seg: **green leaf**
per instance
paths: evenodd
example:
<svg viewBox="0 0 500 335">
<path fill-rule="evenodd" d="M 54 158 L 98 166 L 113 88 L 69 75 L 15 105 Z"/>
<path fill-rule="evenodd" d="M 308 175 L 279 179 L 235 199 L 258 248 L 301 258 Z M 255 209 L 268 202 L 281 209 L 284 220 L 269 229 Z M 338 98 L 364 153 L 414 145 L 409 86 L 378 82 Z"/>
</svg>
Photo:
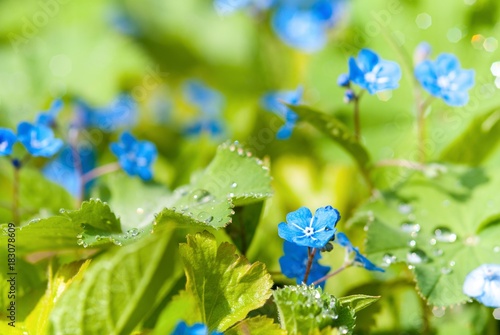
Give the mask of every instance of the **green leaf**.
<svg viewBox="0 0 500 335">
<path fill-rule="evenodd" d="M 265 317 L 255 317 L 253 318 L 245 319 L 229 329 L 223 334 L 228 335 L 245 335 L 249 334 L 256 335 L 286 335 L 287 333 L 285 330 L 280 328 L 279 325 L 275 324 L 273 320 Z"/>
<path fill-rule="evenodd" d="M 83 334 L 87 335 L 98 334 L 129 334 L 166 294 L 176 282 L 181 274 L 181 268 L 177 258 L 177 244 L 170 230 L 160 234 L 156 234 L 129 245 L 111 250 L 93 261 L 86 272 L 82 281 L 73 283 L 58 301 L 51 315 L 52 334 Z"/>
<path fill-rule="evenodd" d="M 287 330 L 289 335 L 296 335 L 317 334 L 322 330 L 328 327 L 337 328 L 341 329 L 343 334 L 351 333 L 355 324 L 355 312 L 348 306 L 340 304 L 340 301 L 333 296 L 313 286 L 308 286 L 304 285 L 288 286 L 275 290 L 273 294 L 275 303 L 278 307 L 279 318 L 281 323 L 281 327 Z"/>
<path fill-rule="evenodd" d="M 467 164 L 473 166 L 477 166 L 487 158 L 497 147 L 500 140 L 498 134 L 500 131 L 500 109 L 496 108 L 486 113 L 478 116 L 472 120 L 469 126 L 465 131 L 443 150 L 440 156 L 440 160 L 460 164 Z"/>
<path fill-rule="evenodd" d="M 496 237 L 500 232 L 500 200 L 496 195 L 500 186 L 500 173 L 476 169 L 448 166 L 445 175 L 432 179 L 416 174 L 397 189 L 365 205 L 360 211 L 371 217 L 367 234 L 366 251 L 371 259 L 376 262 L 385 262 L 385 266 L 393 262 L 406 262 L 415 273 L 417 289 L 429 304 L 436 306 L 450 306 L 466 302 L 469 298 L 462 293 L 462 286 L 467 274 L 481 264 L 498 262 L 500 245 Z M 448 187 L 450 178 L 454 180 L 454 188 Z"/>
<path fill-rule="evenodd" d="M 338 298 L 339 302 L 343 305 L 346 305 L 356 312 L 357 312 L 366 308 L 374 303 L 380 299 L 380 296 L 371 296 L 359 294 L 355 295 L 354 295 Z"/>
<path fill-rule="evenodd" d="M 273 194 L 270 185 L 271 179 L 268 168 L 258 159 L 254 158 L 251 154 L 236 142 L 222 144 L 218 149 L 215 157 L 206 169 L 194 177 L 191 184 L 179 187 L 174 193 L 167 206 L 159 215 L 155 221 L 159 224 L 167 219 L 178 218 L 184 215 L 184 220 L 177 220 L 178 223 L 207 225 L 217 228 L 224 227 L 231 222 L 231 215 L 234 214 L 233 207 L 245 205 L 262 201 Z"/>
<path fill-rule="evenodd" d="M 347 127 L 347 126 L 333 116 L 317 111 L 306 106 L 286 105 L 298 115 L 300 119 L 309 123 L 328 136 L 338 144 L 352 156 L 362 170 L 366 170 L 370 163 L 370 157 L 368 152 L 365 147 L 361 145 Z"/>
<path fill-rule="evenodd" d="M 191 292 L 182 291 L 176 296 L 172 300 L 162 312 L 155 327 L 154 335 L 171 334 L 180 320 L 182 320 L 188 324 L 193 324 L 202 320 L 201 314 L 197 299 Z"/>
<path fill-rule="evenodd" d="M 56 302 L 64 291 L 71 285 L 73 281 L 80 281 L 90 262 L 88 259 L 87 261 L 75 262 L 62 266 L 58 271 L 53 278 L 49 278 L 48 286 L 44 296 L 40 300 L 37 305 L 32 311 L 25 321 L 23 328 L 30 334 L 39 334 L 37 335 L 47 334 L 49 322 L 49 316 Z"/>
<path fill-rule="evenodd" d="M 225 229 L 233 242 L 241 252 L 245 255 L 252 241 L 259 223 L 264 202 L 259 202 L 249 205 L 235 208 L 235 213 L 232 224 L 227 226 Z"/>
<path fill-rule="evenodd" d="M 48 180 L 38 171 L 31 168 L 27 167 L 20 170 L 19 197 L 20 212 L 22 222 L 36 216 L 56 213 L 62 208 L 73 208 L 74 201 L 71 195 L 64 189 L 58 185 Z M 10 206 L 12 202 L 13 178 L 13 168 L 9 162 L 2 159 L 0 162 L 0 182 L 3 192 L 0 192 L 0 202 L 4 202 Z M 12 221 L 12 216 L 9 208 L 8 216 L 0 216 L 0 222 L 7 222 Z"/>
<path fill-rule="evenodd" d="M 187 244 L 181 244 L 180 251 L 184 264 L 187 279 L 186 291 L 195 297 L 203 322 L 207 324 L 210 330 L 224 331 L 239 321 L 243 320 L 250 311 L 263 305 L 271 295 L 272 280 L 263 263 L 257 262 L 251 265 L 244 256 L 235 256 L 235 247 L 228 243 L 222 243 L 218 248 L 215 238 L 209 233 L 205 232 L 187 236 Z"/>
</svg>

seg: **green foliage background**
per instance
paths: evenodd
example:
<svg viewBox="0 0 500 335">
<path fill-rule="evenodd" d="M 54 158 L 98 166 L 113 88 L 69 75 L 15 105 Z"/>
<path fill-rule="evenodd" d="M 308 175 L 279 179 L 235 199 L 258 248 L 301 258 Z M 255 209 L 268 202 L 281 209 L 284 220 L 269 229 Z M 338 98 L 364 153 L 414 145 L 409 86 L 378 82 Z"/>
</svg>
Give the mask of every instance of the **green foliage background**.
<svg viewBox="0 0 500 335">
<path fill-rule="evenodd" d="M 357 245 L 361 245 L 367 233 L 363 229 L 365 221 L 351 218 L 369 194 L 356 162 L 328 136 L 306 123 L 300 123 L 289 141 L 275 140 L 274 133 L 280 123 L 274 115 L 261 109 L 258 99 L 269 90 L 292 89 L 301 84 L 305 86 L 304 103 L 332 115 L 352 128 L 351 107 L 342 104 L 343 90 L 336 85 L 336 76 L 347 71 L 347 59 L 364 47 L 369 47 L 386 59 L 394 60 L 402 65 L 403 77 L 399 88 L 388 95 L 366 96 L 361 100 L 362 141 L 374 162 L 394 158 L 417 160 L 414 95 L 411 54 L 420 41 L 430 42 L 435 56 L 444 51 L 457 55 L 463 67 L 476 70 L 476 85 L 470 92 L 470 103 L 462 108 L 452 108 L 436 100 L 427 119 L 429 159 L 478 166 L 494 172 L 500 164 L 497 133 L 500 98 L 489 66 L 500 59 L 499 49 L 489 52 L 471 41 L 475 34 L 496 38 L 500 37 L 499 6 L 495 0 L 460 1 L 402 0 L 351 0 L 348 13 L 331 33 L 330 42 L 322 51 L 310 55 L 288 48 L 273 34 L 264 18 L 257 19 L 243 13 L 225 17 L 217 16 L 209 0 L 152 0 L 24 1 L 2 0 L 0 5 L 0 126 L 14 128 L 20 121 L 31 120 L 55 98 L 62 96 L 67 102 L 78 96 L 95 105 L 105 105 L 123 90 L 132 92 L 140 104 L 140 122 L 134 133 L 157 144 L 160 156 L 155 168 L 155 181 L 162 190 L 172 190 L 181 185 L 203 183 L 203 177 L 191 181 L 191 174 L 209 165 L 220 143 L 205 137 L 190 139 L 183 138 L 179 129 L 197 117 L 196 111 L 183 98 L 181 85 L 187 78 L 200 78 L 226 96 L 224 117 L 228 124 L 228 139 L 237 140 L 270 165 L 274 194 L 261 209 L 256 203 L 247 207 L 260 214 L 260 222 L 252 243 L 244 248 L 250 262 L 262 261 L 270 272 L 279 271 L 278 259 L 282 253 L 282 242 L 275 230 L 287 213 L 301 206 L 313 208 L 331 204 L 343 214 L 338 228 L 348 232 Z M 420 333 L 428 324 L 439 334 L 480 334 L 495 331 L 489 310 L 475 303 L 447 308 L 443 317 L 434 317 L 441 311 L 426 306 L 414 288 L 413 275 L 404 264 L 395 264 L 384 274 L 372 274 L 357 268 L 344 272 L 327 283 L 325 291 L 336 296 L 351 294 L 382 295 L 380 301 L 358 315 L 356 329 L 357 333 Z M 138 207 L 151 206 L 151 213 L 164 202 L 183 204 L 183 199 L 175 199 L 170 192 L 159 191 L 119 175 L 100 182 L 93 193 L 105 200 L 107 193 L 124 195 L 123 188 L 137 191 L 121 200 L 108 199 L 111 209 L 122 215 L 121 227 L 124 232 L 138 226 L 126 222 L 125 217 L 139 220 L 118 204 L 129 201 Z M 39 185 L 40 175 L 33 170 L 24 174 L 21 203 L 29 204 L 22 216 L 26 220 L 58 213 L 59 208 L 78 210 L 72 199 L 54 184 Z M 41 269 L 50 262 L 42 256 L 35 267 L 29 262 L 20 262 L 23 272 L 31 274 L 21 280 L 22 305 L 33 307 L 45 291 L 47 278 Z M 12 178 L 9 165 L 0 161 L 0 222 L 11 221 L 9 206 Z M 377 188 L 386 189 L 397 185 L 412 173 L 403 168 L 376 169 L 372 174 Z M 141 32 L 138 36 L 126 36 L 112 26 L 110 17 L 118 11 L 129 16 Z M 89 133 L 89 140 L 101 149 L 100 164 L 113 160 L 106 146 L 114 136 Z M 218 209 L 228 217 L 233 207 L 253 202 L 251 196 L 239 195 L 231 203 L 221 202 Z M 88 243 L 96 243 L 95 235 L 120 234 L 119 227 L 106 233 L 89 230 L 82 238 Z M 342 263 L 343 254 L 332 252 L 321 262 L 337 267 Z M 425 30 L 417 26 L 416 17 L 423 12 L 430 15 L 433 23 Z M 61 255 L 57 263 L 85 258 L 86 250 Z M 464 36 L 455 43 L 448 38 L 453 28 L 459 28 Z M 62 214 L 45 223 L 63 225 L 71 219 Z M 176 214 L 165 210 L 159 217 L 166 222 L 176 218 Z M 25 228 L 24 233 L 39 236 L 51 233 L 44 225 L 41 233 Z M 229 240 L 231 232 L 214 232 L 219 242 Z M 437 209 L 434 220 L 444 219 L 452 226 L 458 217 L 441 217 Z M 260 201 L 270 193 L 255 184 L 256 189 L 247 192 L 261 194 Z M 458 203 L 482 214 L 481 198 L 477 205 Z M 372 203 L 364 206 L 382 206 L 381 217 L 375 221 L 382 224 L 387 207 Z M 20 253 L 28 253 L 32 244 L 19 242 Z M 71 107 L 68 103 L 61 118 L 71 119 Z M 384 254 L 365 246 L 379 262 Z M 490 131 L 482 133 L 481 126 L 487 121 L 491 123 Z M 100 242 L 126 241 L 115 235 Z M 138 204 L 144 192 L 150 196 L 143 206 Z M 139 227 L 147 233 L 151 219 Z M 30 308 L 19 310 L 20 317 L 28 315 Z M 458 297 L 452 304 L 465 303 L 465 297 Z M 63 249 L 67 240 L 62 236 L 58 245 Z M 42 166 L 44 161 L 35 159 L 33 166 Z M 376 225 L 367 234 L 377 234 Z M 171 274 L 172 286 L 178 277 Z M 170 241 L 164 241 L 165 248 L 170 248 Z M 72 235 L 83 233 L 69 229 Z M 61 312 L 59 318 L 70 317 Z M 48 243 L 45 237 L 38 242 Z"/>
</svg>

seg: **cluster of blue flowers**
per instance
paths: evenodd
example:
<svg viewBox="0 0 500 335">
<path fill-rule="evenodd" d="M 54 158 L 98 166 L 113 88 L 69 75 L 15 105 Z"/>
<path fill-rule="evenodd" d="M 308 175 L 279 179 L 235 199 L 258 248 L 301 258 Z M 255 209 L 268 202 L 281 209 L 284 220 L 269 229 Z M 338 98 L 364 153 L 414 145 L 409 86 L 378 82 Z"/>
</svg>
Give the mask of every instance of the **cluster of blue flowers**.
<svg viewBox="0 0 500 335">
<path fill-rule="evenodd" d="M 431 61 L 427 58 L 430 54 L 430 46 L 426 43 L 422 43 L 416 48 L 415 55 L 416 66 L 414 73 L 415 77 L 425 90 L 433 96 L 443 99 L 449 106 L 464 106 L 469 100 L 468 90 L 474 86 L 474 70 L 462 70 L 459 61 L 454 55 L 444 53 L 439 55 L 435 61 Z M 392 90 L 398 87 L 401 76 L 400 66 L 394 62 L 381 59 L 376 53 L 368 49 L 362 49 L 355 60 L 352 56 L 349 60 L 349 73 L 340 75 L 337 81 L 338 85 L 346 88 L 345 101 L 350 102 L 360 94 L 355 94 L 351 87 L 351 83 L 358 85 L 361 89 L 373 94 L 387 90 Z"/>
<path fill-rule="evenodd" d="M 376 266 L 360 253 L 358 248 L 353 246 L 345 234 L 337 231 L 336 226 L 341 217 L 338 210 L 330 206 L 326 206 L 318 208 L 313 216 L 310 210 L 306 207 L 302 207 L 286 215 L 286 223 L 283 222 L 278 225 L 278 235 L 285 240 L 284 245 L 284 254 L 279 261 L 282 272 L 285 276 L 296 279 L 297 283 L 302 283 L 307 272 L 308 273 L 306 284 L 312 284 L 317 282 L 320 286 L 324 287 L 325 283 L 323 280 L 330 270 L 330 267 L 321 265 L 318 261 L 321 259 L 320 251 L 331 251 L 333 248 L 330 242 L 334 241 L 346 249 L 346 265 L 350 265 L 354 264 L 363 267 L 368 270 L 385 272 L 384 270 Z"/>
<path fill-rule="evenodd" d="M 272 10 L 271 23 L 272 27 L 277 36 L 285 43 L 290 46 L 306 52 L 314 52 L 322 49 L 327 43 L 329 30 L 336 25 L 345 12 L 346 6 L 346 2 L 342 0 L 234 0 L 215 0 L 214 5 L 218 13 L 226 15 L 242 9 L 246 9 L 252 12 L 260 12 L 268 10 Z"/>
<path fill-rule="evenodd" d="M 91 184 L 90 180 L 86 182 L 82 180 L 82 176 L 92 171 L 96 166 L 95 151 L 91 145 L 78 145 L 78 136 L 74 136 L 75 131 L 93 127 L 107 132 L 121 128 L 134 126 L 137 118 L 137 108 L 136 103 L 129 94 L 122 94 L 109 105 L 101 108 L 92 108 L 80 100 L 76 100 L 76 115 L 70 126 L 70 138 L 66 143 L 61 139 L 55 137 L 54 129 L 58 129 L 57 117 L 63 107 L 62 99 L 54 101 L 49 109 L 37 115 L 35 123 L 23 122 L 19 123 L 16 135 L 12 130 L 5 128 L 0 128 L 0 156 L 12 156 L 15 142 L 20 142 L 26 150 L 29 156 L 50 158 L 57 154 L 55 158 L 51 160 L 41 169 L 46 178 L 61 185 L 70 193 L 76 197 L 83 193 L 82 187 L 88 188 Z M 111 143 L 111 150 L 118 158 L 120 165 L 126 173 L 132 176 L 137 175 L 144 180 L 150 180 L 152 176 L 151 167 L 157 156 L 156 148 L 153 143 L 145 141 L 137 141 L 130 133 L 126 132 L 122 134 L 120 143 Z M 13 167 L 20 168 L 25 159 L 12 158 Z"/>
</svg>

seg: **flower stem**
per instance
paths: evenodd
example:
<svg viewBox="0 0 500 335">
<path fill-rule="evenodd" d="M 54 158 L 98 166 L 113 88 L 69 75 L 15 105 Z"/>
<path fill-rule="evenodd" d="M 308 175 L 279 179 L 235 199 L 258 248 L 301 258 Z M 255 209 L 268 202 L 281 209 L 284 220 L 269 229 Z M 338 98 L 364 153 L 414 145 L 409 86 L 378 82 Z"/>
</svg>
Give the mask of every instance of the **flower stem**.
<svg viewBox="0 0 500 335">
<path fill-rule="evenodd" d="M 343 264 L 343 265 L 333 272 L 324 276 L 312 283 L 313 285 L 317 285 L 322 282 L 338 274 L 347 268 L 351 266 L 352 266 L 353 262 L 351 261 L 352 262 L 347 262 Z"/>
<path fill-rule="evenodd" d="M 104 175 L 118 170 L 122 168 L 118 162 L 114 162 L 99 167 L 92 170 L 86 173 L 81 177 L 83 185 L 99 177 Z"/>
<path fill-rule="evenodd" d="M 312 265 L 313 260 L 317 250 L 316 248 L 310 249 L 312 248 L 308 247 L 308 260 L 306 268 L 306 271 L 304 276 L 303 283 L 307 283 L 307 280 L 309 276 Z"/>
<path fill-rule="evenodd" d="M 425 162 L 426 160 L 425 142 L 426 138 L 425 117 L 426 110 L 432 100 L 432 95 L 428 99 L 423 102 L 417 102 L 418 106 L 417 113 L 417 122 L 418 142 L 419 158 L 420 162 Z"/>
<path fill-rule="evenodd" d="M 354 108 L 354 136 L 358 143 L 361 137 L 361 131 L 360 118 L 359 103 L 360 99 L 364 91 L 362 89 L 359 94 L 355 95 L 353 100 Z"/>
</svg>

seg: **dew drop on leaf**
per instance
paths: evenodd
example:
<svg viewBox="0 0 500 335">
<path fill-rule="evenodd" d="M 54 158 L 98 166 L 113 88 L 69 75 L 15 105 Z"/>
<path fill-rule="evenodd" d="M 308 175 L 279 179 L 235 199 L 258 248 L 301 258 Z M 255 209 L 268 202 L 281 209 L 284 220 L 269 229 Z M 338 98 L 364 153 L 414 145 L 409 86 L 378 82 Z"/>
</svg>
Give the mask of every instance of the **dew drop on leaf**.
<svg viewBox="0 0 500 335">
<path fill-rule="evenodd" d="M 444 316 L 445 314 L 445 308 L 443 307 L 434 307 L 432 310 L 432 312 L 434 316 L 439 318 Z"/>
<path fill-rule="evenodd" d="M 61 208 L 59 211 L 59 213 L 63 214 L 67 212 L 66 211 L 64 208 Z"/>
<path fill-rule="evenodd" d="M 77 240 L 77 245 L 83 245 L 84 243 L 83 238 L 82 240 L 81 238 Z"/>
<path fill-rule="evenodd" d="M 419 264 L 427 262 L 428 260 L 427 254 L 422 250 L 417 248 L 418 249 L 413 249 L 407 253 L 407 261 L 412 264 Z"/>
<path fill-rule="evenodd" d="M 389 266 L 397 261 L 397 257 L 389 253 L 388 253 L 384 255 L 382 261 L 383 261 L 382 266 L 388 267 Z"/>
<path fill-rule="evenodd" d="M 338 329 L 338 333 L 341 334 L 348 334 L 349 330 L 346 326 L 340 326 Z"/>
<path fill-rule="evenodd" d="M 412 206 L 409 204 L 401 204 L 398 207 L 398 211 L 402 214 L 406 214 L 404 215 L 410 214 L 413 210 Z"/>
<path fill-rule="evenodd" d="M 415 247 L 417 243 L 416 242 L 415 240 L 409 240 L 407 244 L 409 247 Z"/>
<path fill-rule="evenodd" d="M 437 248 L 439 249 L 434 249 L 433 251 L 433 255 L 437 257 L 438 257 L 442 256 L 444 252 L 442 251 L 444 250 Z"/>
<path fill-rule="evenodd" d="M 450 230 L 449 228 L 445 227 L 439 227 L 434 230 L 434 236 L 436 240 L 440 242 L 451 243 L 455 242 L 457 239 L 457 235 Z"/>
<path fill-rule="evenodd" d="M 403 222 L 400 227 L 403 232 L 410 233 L 417 233 L 419 232 L 421 228 L 419 224 L 412 222 Z"/>
<path fill-rule="evenodd" d="M 136 228 L 132 228 L 128 230 L 127 233 L 129 235 L 133 237 L 137 237 L 135 236 L 139 235 L 140 231 Z"/>
<path fill-rule="evenodd" d="M 209 191 L 203 189 L 199 189 L 192 192 L 192 199 L 195 201 L 199 203 L 206 203 L 212 200 L 213 198 Z"/>
<path fill-rule="evenodd" d="M 100 235 L 96 235 L 95 237 L 96 241 L 98 241 L 102 240 L 102 237 Z"/>
<path fill-rule="evenodd" d="M 451 273 L 453 270 L 449 267 L 442 267 L 444 268 L 440 268 L 442 269 L 440 270 L 443 275 L 447 275 Z"/>
<path fill-rule="evenodd" d="M 233 183 L 232 182 L 230 186 L 231 188 L 235 188 L 239 185 L 235 182 L 234 182 Z"/>
</svg>

